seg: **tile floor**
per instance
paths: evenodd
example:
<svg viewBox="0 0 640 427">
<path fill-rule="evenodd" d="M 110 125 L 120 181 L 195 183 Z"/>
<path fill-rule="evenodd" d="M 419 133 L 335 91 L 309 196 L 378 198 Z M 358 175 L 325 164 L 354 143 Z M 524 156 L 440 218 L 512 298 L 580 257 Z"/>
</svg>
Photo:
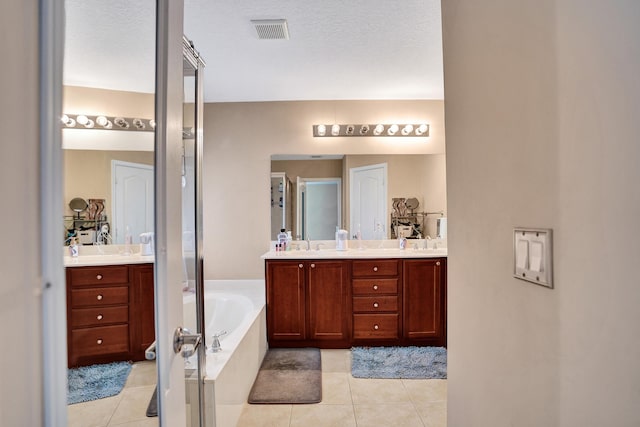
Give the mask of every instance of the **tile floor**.
<svg viewBox="0 0 640 427">
<path fill-rule="evenodd" d="M 68 427 L 109 427 L 116 426 L 155 427 L 159 425 L 158 418 L 146 418 L 146 410 L 156 384 L 156 369 L 155 362 L 143 362 L 134 363 L 124 388 L 121 393 L 115 396 L 98 400 L 70 405 L 68 407 Z"/>
<path fill-rule="evenodd" d="M 406 427 L 446 427 L 446 380 L 355 379 L 350 374 L 350 350 L 322 350 L 323 400 L 320 404 L 306 405 L 245 405 L 237 427 L 374 427 L 383 426 Z M 146 418 L 145 412 L 156 382 L 155 366 L 154 362 L 139 362 L 134 365 L 123 391 L 117 396 L 68 406 L 69 427 L 158 426 L 158 418 Z"/>
<path fill-rule="evenodd" d="M 323 398 L 322 403 L 311 405 L 253 405 L 245 404 L 238 427 L 365 427 L 393 426 L 398 427 L 446 427 L 446 380 L 357 379 L 350 375 L 350 350 L 322 350 Z"/>
</svg>

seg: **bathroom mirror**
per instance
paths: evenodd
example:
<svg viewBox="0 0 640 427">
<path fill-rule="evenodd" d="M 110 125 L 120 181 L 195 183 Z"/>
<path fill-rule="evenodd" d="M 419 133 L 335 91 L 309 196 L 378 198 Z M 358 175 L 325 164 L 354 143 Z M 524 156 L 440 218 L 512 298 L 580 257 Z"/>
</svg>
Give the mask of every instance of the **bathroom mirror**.
<svg viewBox="0 0 640 427">
<path fill-rule="evenodd" d="M 78 218 L 80 217 L 80 213 L 86 210 L 88 206 L 88 204 L 85 199 L 76 197 L 72 199 L 69 203 L 69 208 L 74 212 L 77 214 Z"/>
<path fill-rule="evenodd" d="M 341 212 L 339 226 L 349 231 L 350 239 L 359 231 L 364 238 L 375 238 L 375 224 L 359 225 L 351 224 L 351 191 L 350 170 L 375 165 L 386 165 L 386 209 L 385 217 L 375 221 L 381 224 L 386 239 L 392 237 L 390 216 L 392 211 L 392 198 L 409 198 L 409 205 L 421 212 L 433 212 L 425 217 L 423 235 L 436 236 L 436 219 L 441 216 L 435 212 L 441 212 L 446 215 L 446 175 L 444 154 L 418 155 L 383 154 L 369 155 L 342 155 L 322 155 L 271 155 L 271 174 L 284 174 L 292 187 L 290 194 L 292 208 L 285 211 L 292 217 L 286 223 L 291 225 L 293 239 L 307 237 L 318 239 L 313 236 L 304 236 L 301 227 L 300 210 L 296 208 L 301 205 L 300 192 L 297 187 L 299 183 L 315 179 L 319 181 L 337 179 L 341 182 L 339 201 Z M 274 218 L 272 213 L 272 239 L 276 236 L 283 221 L 281 217 Z M 280 210 L 276 215 L 283 215 Z M 366 203 L 359 206 L 367 206 Z"/>
</svg>

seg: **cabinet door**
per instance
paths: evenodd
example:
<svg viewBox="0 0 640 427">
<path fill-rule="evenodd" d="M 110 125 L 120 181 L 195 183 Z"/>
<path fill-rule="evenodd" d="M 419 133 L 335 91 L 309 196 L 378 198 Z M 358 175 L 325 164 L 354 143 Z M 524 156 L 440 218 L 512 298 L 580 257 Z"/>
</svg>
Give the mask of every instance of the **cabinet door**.
<svg viewBox="0 0 640 427">
<path fill-rule="evenodd" d="M 305 319 L 305 308 L 304 263 L 299 261 L 267 261 L 267 312 L 268 338 L 270 342 L 292 340 L 302 340 L 306 338 Z"/>
<path fill-rule="evenodd" d="M 309 334 L 308 339 L 315 340 L 349 341 L 350 321 L 351 317 L 349 285 L 349 263 L 341 261 L 313 261 L 307 263 L 308 273 L 308 282 Z"/>
<path fill-rule="evenodd" d="M 427 259 L 425 260 L 407 260 L 403 261 L 404 337 L 408 339 L 434 339 L 433 345 L 445 345 L 444 328 L 444 275 L 443 275 L 445 259 Z"/>
<path fill-rule="evenodd" d="M 155 299 L 154 290 L 154 272 L 153 265 L 132 266 L 132 284 L 134 291 L 134 299 L 132 311 L 132 339 L 133 343 L 132 348 L 134 360 L 144 360 L 144 351 L 152 344 L 155 339 L 154 304 Z"/>
</svg>

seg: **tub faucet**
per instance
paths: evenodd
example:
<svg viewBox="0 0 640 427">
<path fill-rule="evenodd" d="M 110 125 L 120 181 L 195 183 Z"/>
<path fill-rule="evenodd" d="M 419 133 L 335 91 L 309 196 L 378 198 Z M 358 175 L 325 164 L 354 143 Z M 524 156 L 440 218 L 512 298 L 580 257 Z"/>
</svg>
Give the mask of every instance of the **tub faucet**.
<svg viewBox="0 0 640 427">
<path fill-rule="evenodd" d="M 219 352 L 222 350 L 219 338 L 227 333 L 226 331 L 223 331 L 215 333 L 212 335 L 212 339 L 211 352 L 216 353 L 214 352 Z"/>
</svg>

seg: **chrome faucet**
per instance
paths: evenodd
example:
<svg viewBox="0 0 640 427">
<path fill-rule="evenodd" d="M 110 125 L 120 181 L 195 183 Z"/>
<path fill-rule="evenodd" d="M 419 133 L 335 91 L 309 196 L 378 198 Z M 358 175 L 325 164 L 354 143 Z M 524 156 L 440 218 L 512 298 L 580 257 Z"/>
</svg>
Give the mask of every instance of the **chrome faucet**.
<svg viewBox="0 0 640 427">
<path fill-rule="evenodd" d="M 309 238 L 307 237 L 305 240 L 305 241 L 307 245 L 306 250 L 309 251 L 311 247 Z"/>
<path fill-rule="evenodd" d="M 320 251 L 321 246 L 325 246 L 324 245 L 323 243 L 317 243 L 316 246 L 316 251 Z"/>
<path fill-rule="evenodd" d="M 214 352 L 219 352 L 222 350 L 219 338 L 227 333 L 226 331 L 223 331 L 215 333 L 212 335 L 212 339 L 211 352 L 216 353 Z"/>
</svg>

